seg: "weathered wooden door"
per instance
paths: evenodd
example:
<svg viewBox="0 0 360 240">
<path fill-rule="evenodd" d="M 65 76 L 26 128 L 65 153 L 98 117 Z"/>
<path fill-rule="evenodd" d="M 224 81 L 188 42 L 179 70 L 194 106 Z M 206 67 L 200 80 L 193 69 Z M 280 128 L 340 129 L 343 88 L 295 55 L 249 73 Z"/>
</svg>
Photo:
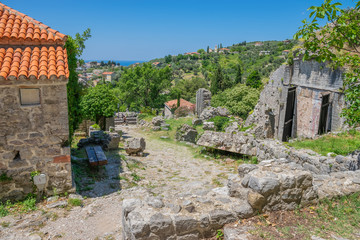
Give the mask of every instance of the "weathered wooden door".
<svg viewBox="0 0 360 240">
<path fill-rule="evenodd" d="M 288 141 L 291 136 L 292 138 L 292 132 L 294 117 L 294 113 L 296 97 L 296 88 L 289 88 L 288 91 L 287 101 L 286 108 L 284 126 L 283 133 L 283 137 L 282 141 Z"/>
<path fill-rule="evenodd" d="M 322 103 L 321 107 L 319 123 L 319 127 L 318 134 L 323 134 L 327 132 L 328 131 L 327 126 L 328 120 L 328 116 L 330 101 L 330 95 L 324 95 L 322 98 Z"/>
</svg>

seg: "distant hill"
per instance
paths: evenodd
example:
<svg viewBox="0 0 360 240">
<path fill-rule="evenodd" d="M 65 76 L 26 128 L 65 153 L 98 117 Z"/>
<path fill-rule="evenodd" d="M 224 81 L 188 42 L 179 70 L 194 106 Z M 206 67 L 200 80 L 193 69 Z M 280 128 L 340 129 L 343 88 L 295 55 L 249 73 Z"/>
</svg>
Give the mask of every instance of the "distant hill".
<svg viewBox="0 0 360 240">
<path fill-rule="evenodd" d="M 150 61 L 154 66 L 161 67 L 169 66 L 173 69 L 175 83 L 182 79 L 190 79 L 196 77 L 205 79 L 208 82 L 215 69 L 218 64 L 220 65 L 225 75 L 231 79 L 235 79 L 238 65 L 241 67 L 244 80 L 254 70 L 258 71 L 262 78 L 268 78 L 271 72 L 275 70 L 286 61 L 288 51 L 290 51 L 298 43 L 294 40 L 287 40 L 283 41 L 244 42 L 225 47 L 219 46 L 218 50 L 208 48 L 204 49 L 199 49 L 198 51 L 181 54 L 174 56 L 169 55 L 162 58 L 155 59 Z"/>
</svg>

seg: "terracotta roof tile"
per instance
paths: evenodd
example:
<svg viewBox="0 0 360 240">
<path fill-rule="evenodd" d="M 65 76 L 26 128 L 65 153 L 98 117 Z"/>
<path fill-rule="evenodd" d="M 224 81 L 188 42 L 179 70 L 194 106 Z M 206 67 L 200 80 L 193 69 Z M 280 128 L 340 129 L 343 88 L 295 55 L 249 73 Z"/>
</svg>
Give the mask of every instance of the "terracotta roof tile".
<svg viewBox="0 0 360 240">
<path fill-rule="evenodd" d="M 15 10 L 1 3 L 0 4 L 0 82 L 22 80 L 30 80 L 41 79 L 39 80 L 50 79 L 54 80 L 57 78 L 66 79 L 70 76 L 67 63 L 67 53 L 64 47 L 67 36 L 26 15 Z"/>
<path fill-rule="evenodd" d="M 195 104 L 193 104 L 181 98 L 180 101 L 180 106 L 184 106 L 189 108 L 191 109 L 195 108 Z M 177 99 L 173 100 L 172 100 L 165 103 L 165 105 L 167 105 L 170 109 L 178 107 L 177 106 Z"/>
<path fill-rule="evenodd" d="M 34 19 L 11 8 L 7 6 L 0 2 L 0 40 L 8 39 L 11 38 L 17 41 L 18 45 L 21 45 L 27 39 L 38 41 L 41 41 L 42 44 L 52 44 L 56 41 L 60 44 L 65 44 L 67 36 Z M 25 43 L 28 44 L 28 42 Z"/>
<path fill-rule="evenodd" d="M 24 49 L 18 48 L 7 48 L 5 53 L 3 48 L 0 49 L 0 80 L 8 79 L 7 80 L 19 79 L 20 76 L 30 77 L 31 76 L 35 77 L 36 79 L 40 79 L 40 77 L 49 78 L 53 76 L 60 77 L 64 77 L 68 78 L 68 70 L 66 66 L 67 64 L 63 62 L 60 65 L 56 59 L 63 59 L 66 55 L 66 49 L 62 49 L 62 51 L 56 51 L 55 53 L 54 47 L 42 47 L 40 50 L 38 47 L 30 48 L 28 47 Z"/>
</svg>

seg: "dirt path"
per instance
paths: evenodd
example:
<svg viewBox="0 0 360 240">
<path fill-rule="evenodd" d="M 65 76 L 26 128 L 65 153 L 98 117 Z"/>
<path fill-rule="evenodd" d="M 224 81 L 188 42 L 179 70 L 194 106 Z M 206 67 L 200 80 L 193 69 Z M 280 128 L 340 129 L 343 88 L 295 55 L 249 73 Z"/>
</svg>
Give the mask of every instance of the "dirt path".
<svg viewBox="0 0 360 240">
<path fill-rule="evenodd" d="M 139 176 L 143 178 L 138 185 L 152 189 L 152 192 L 166 196 L 175 196 L 183 194 L 188 194 L 209 189 L 226 184 L 227 180 L 227 175 L 233 170 L 211 161 L 200 158 L 194 158 L 194 152 L 191 147 L 153 137 L 151 132 L 143 132 L 131 127 L 124 128 L 125 136 L 144 137 L 147 145 L 145 153 L 149 154 L 145 157 L 130 157 L 144 164 L 143 167 L 134 170 Z"/>
<path fill-rule="evenodd" d="M 138 128 L 129 126 L 123 128 L 126 137 L 145 137 L 146 145 L 146 157 L 127 157 L 127 164 L 112 160 L 107 168 L 110 172 L 107 179 L 102 179 L 94 183 L 93 192 L 111 193 L 107 195 L 85 199 L 83 207 L 74 207 L 69 210 L 60 208 L 48 209 L 44 206 L 40 206 L 40 210 L 23 216 L 8 216 L 0 219 L 1 224 L 0 229 L 0 239 L 67 239 L 71 240 L 94 239 L 122 239 L 121 220 L 121 202 L 124 196 L 130 191 L 137 191 L 136 188 L 125 189 L 117 191 L 109 189 L 118 181 L 118 186 L 123 188 L 130 180 L 132 184 L 148 189 L 155 195 L 173 198 L 206 190 L 225 184 L 227 175 L 233 170 L 208 160 L 194 158 L 194 153 L 190 147 L 153 137 L 149 131 L 144 131 Z M 117 179 L 113 177 L 114 168 L 118 168 L 123 165 L 124 170 Z"/>
</svg>

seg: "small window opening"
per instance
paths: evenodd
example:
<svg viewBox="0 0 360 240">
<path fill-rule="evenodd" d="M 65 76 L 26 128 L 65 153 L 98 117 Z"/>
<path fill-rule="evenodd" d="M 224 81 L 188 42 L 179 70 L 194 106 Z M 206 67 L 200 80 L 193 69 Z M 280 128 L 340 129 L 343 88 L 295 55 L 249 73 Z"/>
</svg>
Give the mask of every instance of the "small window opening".
<svg viewBox="0 0 360 240">
<path fill-rule="evenodd" d="M 16 152 L 15 156 L 13 160 L 16 161 L 22 160 L 21 159 L 19 151 L 16 151 Z"/>
</svg>

